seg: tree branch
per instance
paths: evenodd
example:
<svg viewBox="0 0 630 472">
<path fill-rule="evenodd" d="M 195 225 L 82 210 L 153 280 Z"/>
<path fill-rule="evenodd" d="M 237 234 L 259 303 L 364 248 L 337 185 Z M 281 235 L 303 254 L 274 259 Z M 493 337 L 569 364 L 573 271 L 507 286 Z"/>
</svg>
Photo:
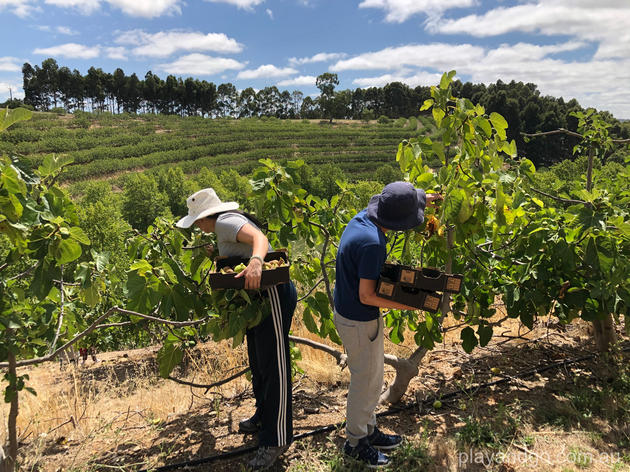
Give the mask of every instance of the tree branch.
<svg viewBox="0 0 630 472">
<path fill-rule="evenodd" d="M 24 366 L 35 365 L 44 362 L 54 360 L 58 354 L 64 351 L 91 332 L 93 331 L 100 322 L 115 313 L 117 307 L 113 307 L 104 314 L 97 318 L 97 320 L 85 330 L 77 335 L 72 339 L 49 355 L 37 358 L 17 362 L 17 367 Z M 8 367 L 8 363 L 0 363 L 0 368 L 4 368 Z"/>
<path fill-rule="evenodd" d="M 571 204 L 581 204 L 586 206 L 592 209 L 593 207 L 593 203 L 579 200 L 567 199 L 555 196 L 539 190 L 535 188 L 530 187 L 532 191 L 544 196 L 560 202 Z"/>
<path fill-rule="evenodd" d="M 346 362 L 347 356 L 343 353 L 330 346 L 305 338 L 298 337 L 290 335 L 288 340 L 299 344 L 303 344 L 315 349 L 323 351 L 334 357 L 339 365 L 345 366 Z M 400 361 L 399 357 L 385 353 L 384 358 L 385 364 L 396 367 Z"/>
<path fill-rule="evenodd" d="M 29 268 L 23 272 L 12 277 L 6 280 L 17 280 L 25 277 L 37 267 L 37 265 L 36 265 Z"/>
<path fill-rule="evenodd" d="M 296 343 L 303 344 L 308 346 L 325 352 L 331 355 L 336 359 L 338 364 L 345 364 L 346 355 L 332 347 L 306 338 L 297 337 L 290 334 L 289 340 Z"/>
<path fill-rule="evenodd" d="M 112 323 L 99 325 L 94 329 L 103 329 L 113 327 L 122 327 L 137 324 L 131 321 L 126 322 Z"/>
<path fill-rule="evenodd" d="M 564 128 L 560 128 L 555 130 L 551 131 L 532 133 L 528 133 L 522 132 L 520 134 L 526 137 L 537 137 L 551 135 L 560 134 L 564 134 L 583 139 L 584 137 L 580 134 L 576 132 L 571 131 Z"/>
<path fill-rule="evenodd" d="M 324 280 L 323 276 L 322 278 L 318 280 L 315 284 L 309 291 L 309 292 L 302 297 L 300 297 L 297 301 L 299 302 L 303 300 L 309 296 Z"/>
<path fill-rule="evenodd" d="M 57 280 L 53 279 L 53 283 L 54 282 L 61 285 L 72 286 L 81 286 L 81 283 L 75 283 L 65 282 L 62 280 Z"/>
<path fill-rule="evenodd" d="M 227 378 L 209 385 L 203 384 L 198 384 L 191 382 L 186 381 L 169 376 L 167 378 L 179 384 L 189 386 L 195 388 L 202 388 L 206 389 L 205 393 L 212 388 L 218 387 L 231 381 L 247 373 L 251 369 L 248 367 Z"/>
<path fill-rule="evenodd" d="M 520 134 L 526 137 L 536 137 L 549 135 L 560 134 L 564 134 L 575 137 L 583 139 L 584 136 L 576 132 L 571 131 L 564 128 L 559 128 L 559 129 L 551 131 L 544 132 L 530 133 L 521 132 Z M 626 143 L 630 143 L 630 139 L 610 139 L 614 143 L 619 143 L 621 144 Z"/>
<path fill-rule="evenodd" d="M 149 320 L 169 325 L 174 327 L 178 327 L 195 326 L 206 322 L 212 317 L 206 317 L 200 320 L 182 321 L 183 322 L 168 320 L 164 319 L 153 316 L 135 312 L 116 307 L 114 307 L 118 313 L 134 316 L 137 316 Z"/>
<path fill-rule="evenodd" d="M 54 360 L 58 354 L 66 350 L 78 341 L 99 327 L 101 322 L 116 313 L 127 314 L 125 315 L 136 316 L 149 320 L 158 322 L 172 326 L 178 327 L 193 326 L 206 322 L 211 317 L 207 317 L 199 320 L 181 322 L 168 320 L 149 315 L 139 313 L 117 307 L 112 307 L 104 314 L 100 316 L 85 330 L 77 335 L 72 339 L 49 355 L 41 357 L 17 362 L 17 367 L 33 365 L 49 361 Z M 0 368 L 6 368 L 10 365 L 6 363 L 0 363 Z"/>
</svg>

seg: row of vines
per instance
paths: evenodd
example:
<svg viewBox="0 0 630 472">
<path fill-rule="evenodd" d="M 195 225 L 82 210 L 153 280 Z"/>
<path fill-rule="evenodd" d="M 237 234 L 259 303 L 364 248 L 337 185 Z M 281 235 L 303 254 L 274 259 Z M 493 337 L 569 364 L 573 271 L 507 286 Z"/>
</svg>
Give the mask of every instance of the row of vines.
<svg viewBox="0 0 630 472">
<path fill-rule="evenodd" d="M 0 149 L 8 154 L 24 155 L 34 167 L 51 155 L 60 155 L 73 162 L 73 166 L 60 179 L 67 181 L 94 178 L 132 169 L 148 169 L 161 165 L 203 159 L 200 163 L 186 165 L 186 172 L 193 172 L 201 166 L 224 166 L 236 162 L 242 170 L 250 171 L 258 159 L 272 156 L 279 158 L 303 158 L 314 163 L 333 161 L 341 163 L 348 159 L 355 164 L 360 161 L 352 157 L 358 154 L 381 162 L 392 149 L 392 143 L 402 140 L 409 132 L 405 127 L 407 120 L 397 126 L 367 125 L 343 125 L 333 128 L 307 122 L 288 122 L 255 119 L 243 120 L 204 120 L 196 118 L 173 120 L 169 117 L 151 117 L 134 120 L 90 115 L 91 124 L 88 129 L 72 126 L 83 118 L 59 119 L 42 119 L 20 124 L 0 138 Z"/>
</svg>

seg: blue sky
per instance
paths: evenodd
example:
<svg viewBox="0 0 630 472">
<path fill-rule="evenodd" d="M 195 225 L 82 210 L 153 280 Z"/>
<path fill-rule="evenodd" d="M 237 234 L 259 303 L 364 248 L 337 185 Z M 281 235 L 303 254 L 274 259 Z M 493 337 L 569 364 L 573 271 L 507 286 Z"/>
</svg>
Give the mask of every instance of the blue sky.
<svg viewBox="0 0 630 472">
<path fill-rule="evenodd" d="M 51 56 L 61 65 L 84 72 L 93 65 L 111 73 L 118 67 L 142 78 L 149 69 L 163 78 L 169 74 L 235 84 L 239 90 L 250 86 L 259 89 L 269 85 L 316 95 L 315 77 L 325 71 L 339 74 L 339 89 L 385 85 L 393 80 L 413 85 L 435 85 L 444 71 L 456 69 L 460 80 L 486 84 L 512 80 L 536 83 L 543 95 L 578 99 L 581 104 L 612 112 L 618 118 L 630 118 L 630 0 L 507 0 L 501 1 L 467 0 L 0 0 L 0 101 L 8 97 L 10 87 L 15 96 L 21 97 L 21 67 L 24 62 L 36 64 Z"/>
</svg>

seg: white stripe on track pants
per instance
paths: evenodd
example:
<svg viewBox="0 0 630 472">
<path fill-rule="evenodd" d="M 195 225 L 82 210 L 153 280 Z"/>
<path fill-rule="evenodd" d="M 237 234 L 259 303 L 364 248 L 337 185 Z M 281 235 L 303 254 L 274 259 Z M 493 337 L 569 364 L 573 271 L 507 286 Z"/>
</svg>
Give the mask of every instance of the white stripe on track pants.
<svg viewBox="0 0 630 472">
<path fill-rule="evenodd" d="M 271 304 L 271 314 L 255 327 L 247 331 L 247 345 L 257 412 L 262 424 L 259 436 L 259 446 L 282 446 L 290 444 L 293 438 L 292 419 L 292 392 L 290 354 L 288 335 L 297 298 L 294 284 L 289 283 L 270 287 L 267 291 Z"/>
</svg>

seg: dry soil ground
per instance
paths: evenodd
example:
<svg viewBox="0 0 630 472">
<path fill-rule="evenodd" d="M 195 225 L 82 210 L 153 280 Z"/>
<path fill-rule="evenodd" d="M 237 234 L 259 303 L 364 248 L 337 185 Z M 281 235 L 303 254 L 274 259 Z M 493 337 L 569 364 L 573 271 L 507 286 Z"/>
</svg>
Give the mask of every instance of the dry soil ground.
<svg viewBox="0 0 630 472">
<path fill-rule="evenodd" d="M 425 357 L 400 406 L 404 409 L 379 419 L 383 429 L 406 435 L 408 442 L 389 470 L 470 471 L 630 471 L 630 428 L 628 424 L 630 395 L 612 398 L 613 404 L 597 408 L 587 393 L 603 390 L 610 381 L 607 360 L 597 359 L 553 370 L 521 380 L 515 379 L 508 385 L 482 389 L 443 401 L 442 408 L 418 407 L 415 402 L 439 397 L 452 391 L 511 376 L 563 359 L 581 357 L 593 349 L 586 326 L 577 324 L 566 327 L 540 325 L 531 333 L 510 319 L 488 346 L 467 356 L 460 346 L 457 323 L 452 320 L 444 342 Z M 125 352 L 100 353 L 97 361 L 61 369 L 56 362 L 29 370 L 31 384 L 38 392 L 37 398 L 25 393 L 22 398 L 19 423 L 23 470 L 54 472 L 76 470 L 99 471 L 148 469 L 213 456 L 256 444 L 255 436 L 238 434 L 238 420 L 253 413 L 253 400 L 248 380 L 244 376 L 209 392 L 158 378 L 156 370 L 156 347 Z M 343 422 L 349 373 L 340 369 L 329 355 L 302 346 L 301 373 L 296 374 L 293 387 L 295 435 Z M 297 441 L 273 470 L 306 471 L 339 471 L 362 470 L 339 454 L 343 441 L 343 428 Z M 197 348 L 184 369 L 174 372 L 180 378 L 203 385 L 226 377 L 247 363 L 244 349 L 232 350 L 227 343 L 209 343 Z M 196 471 L 241 471 L 248 454 L 224 460 L 218 460 L 190 469 Z M 397 346 L 386 340 L 386 351 L 404 356 L 412 352 L 412 343 Z M 393 382 L 394 370 L 386 366 L 386 383 Z M 7 408 L 2 407 L 0 418 L 6 425 Z M 294 331 L 305 336 L 305 330 L 294 322 Z"/>
</svg>

